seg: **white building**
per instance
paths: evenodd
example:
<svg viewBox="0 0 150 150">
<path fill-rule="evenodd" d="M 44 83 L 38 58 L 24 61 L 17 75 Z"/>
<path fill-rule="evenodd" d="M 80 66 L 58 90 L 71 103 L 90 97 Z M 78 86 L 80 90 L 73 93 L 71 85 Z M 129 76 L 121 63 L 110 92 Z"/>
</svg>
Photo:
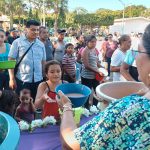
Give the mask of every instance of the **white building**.
<svg viewBox="0 0 150 150">
<path fill-rule="evenodd" d="M 125 34 L 130 34 L 131 32 L 138 33 L 143 33 L 145 28 L 149 23 L 150 25 L 150 19 L 143 17 L 131 17 L 133 18 L 115 19 L 114 21 L 114 25 L 110 26 L 109 28 L 109 32 L 111 33 L 118 32 L 122 34 L 124 33 Z"/>
</svg>

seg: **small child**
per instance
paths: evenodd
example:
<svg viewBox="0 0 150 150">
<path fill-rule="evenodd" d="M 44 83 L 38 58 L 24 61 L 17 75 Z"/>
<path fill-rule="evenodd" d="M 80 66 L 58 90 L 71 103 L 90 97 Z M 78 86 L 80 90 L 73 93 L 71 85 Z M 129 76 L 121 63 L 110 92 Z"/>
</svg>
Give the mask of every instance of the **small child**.
<svg viewBox="0 0 150 150">
<path fill-rule="evenodd" d="M 21 102 L 17 108 L 16 110 L 15 117 L 18 122 L 22 120 L 26 121 L 30 123 L 32 122 L 33 119 L 34 121 L 34 117 L 35 107 L 33 103 L 33 99 L 31 98 L 31 94 L 30 90 L 26 89 L 22 89 L 24 90 L 21 90 L 20 95 L 20 102 Z"/>
<path fill-rule="evenodd" d="M 70 83 L 74 83 L 76 80 L 76 72 L 75 68 L 76 62 L 74 55 L 73 57 L 74 49 L 74 45 L 70 43 L 69 42 L 66 46 L 66 53 L 63 57 L 62 63 L 63 71 L 63 80 L 65 80 L 69 82 Z"/>
</svg>

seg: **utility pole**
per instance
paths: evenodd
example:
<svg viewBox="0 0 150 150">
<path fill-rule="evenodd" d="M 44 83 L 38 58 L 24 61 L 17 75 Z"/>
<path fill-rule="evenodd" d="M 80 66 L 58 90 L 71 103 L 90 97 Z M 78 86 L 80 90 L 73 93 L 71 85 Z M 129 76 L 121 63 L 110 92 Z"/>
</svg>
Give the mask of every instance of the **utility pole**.
<svg viewBox="0 0 150 150">
<path fill-rule="evenodd" d="M 121 0 L 117 0 L 123 5 L 123 9 L 122 20 L 122 34 L 124 34 L 124 30 L 125 22 L 125 3 Z"/>
</svg>

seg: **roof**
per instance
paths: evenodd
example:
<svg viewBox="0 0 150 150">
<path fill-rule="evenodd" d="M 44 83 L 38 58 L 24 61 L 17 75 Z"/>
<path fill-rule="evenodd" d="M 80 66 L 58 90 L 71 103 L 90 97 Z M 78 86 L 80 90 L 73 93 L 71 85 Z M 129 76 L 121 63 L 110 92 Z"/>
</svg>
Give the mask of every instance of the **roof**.
<svg viewBox="0 0 150 150">
<path fill-rule="evenodd" d="M 150 22 L 150 19 L 149 18 L 141 17 L 132 17 L 130 18 L 124 18 L 124 21 L 137 20 L 142 19 L 140 20 L 144 20 Z M 123 18 L 119 19 L 115 19 L 114 22 L 122 22 Z"/>
</svg>

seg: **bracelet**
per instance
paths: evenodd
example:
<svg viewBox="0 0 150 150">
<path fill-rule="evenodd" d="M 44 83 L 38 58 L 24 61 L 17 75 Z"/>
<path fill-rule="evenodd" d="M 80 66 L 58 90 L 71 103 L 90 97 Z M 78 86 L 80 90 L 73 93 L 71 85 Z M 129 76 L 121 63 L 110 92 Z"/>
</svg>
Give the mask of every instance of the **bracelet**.
<svg viewBox="0 0 150 150">
<path fill-rule="evenodd" d="M 71 108 L 72 104 L 70 103 L 69 102 L 70 106 L 69 107 L 67 103 L 63 105 L 63 108 L 68 108 L 73 109 Z"/>
<path fill-rule="evenodd" d="M 64 112 L 69 111 L 71 111 L 73 114 L 73 109 L 66 109 L 64 110 L 63 111 L 63 115 L 64 113 Z"/>
</svg>

